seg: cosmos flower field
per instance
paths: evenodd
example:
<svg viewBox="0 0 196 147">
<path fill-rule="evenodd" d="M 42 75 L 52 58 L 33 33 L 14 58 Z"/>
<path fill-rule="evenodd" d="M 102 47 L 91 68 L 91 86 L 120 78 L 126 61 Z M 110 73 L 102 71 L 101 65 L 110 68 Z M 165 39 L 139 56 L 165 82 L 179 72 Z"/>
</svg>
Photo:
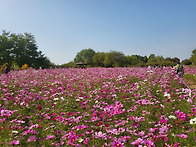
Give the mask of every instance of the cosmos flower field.
<svg viewBox="0 0 196 147">
<path fill-rule="evenodd" d="M 57 69 L 38 69 L 40 70 L 31 69 L 16 71 L 12 71 L 8 74 L 4 74 L 0 75 L 0 146 L 6 147 L 11 146 L 45 147 L 52 146 L 103 147 L 128 147 L 132 146 L 143 147 L 172 147 L 192 147 L 196 146 L 196 90 L 191 90 L 187 88 L 183 80 L 178 77 L 172 69 L 168 68 L 159 68 L 150 70 L 145 67 L 133 67 L 131 68 L 91 68 L 81 69 L 77 68 Z M 196 74 L 196 68 L 190 68 L 186 67 L 184 73 Z"/>
</svg>

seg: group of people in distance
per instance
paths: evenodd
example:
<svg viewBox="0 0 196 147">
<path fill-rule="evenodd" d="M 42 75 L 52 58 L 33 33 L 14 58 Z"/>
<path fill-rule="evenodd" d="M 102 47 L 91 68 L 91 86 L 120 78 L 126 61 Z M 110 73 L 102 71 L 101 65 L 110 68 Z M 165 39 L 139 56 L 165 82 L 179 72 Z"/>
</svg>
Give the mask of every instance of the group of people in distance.
<svg viewBox="0 0 196 147">
<path fill-rule="evenodd" d="M 175 70 L 176 74 L 181 78 L 183 78 L 184 72 L 184 68 L 182 64 L 181 64 L 179 60 L 176 65 L 170 68 L 174 70 Z M 150 65 L 149 64 L 148 68 L 151 72 L 151 69 L 154 68 Z M 161 69 L 165 68 L 165 66 L 162 66 Z M 156 68 L 157 68 L 157 66 L 153 67 Z"/>
</svg>

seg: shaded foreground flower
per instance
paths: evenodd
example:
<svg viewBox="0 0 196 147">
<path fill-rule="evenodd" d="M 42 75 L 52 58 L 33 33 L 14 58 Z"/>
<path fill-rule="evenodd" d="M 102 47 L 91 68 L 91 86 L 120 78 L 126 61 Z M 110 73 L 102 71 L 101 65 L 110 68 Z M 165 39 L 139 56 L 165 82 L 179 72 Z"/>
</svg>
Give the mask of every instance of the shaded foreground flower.
<svg viewBox="0 0 196 147">
<path fill-rule="evenodd" d="M 19 145 L 19 140 L 14 140 L 9 143 L 11 145 Z"/>
</svg>

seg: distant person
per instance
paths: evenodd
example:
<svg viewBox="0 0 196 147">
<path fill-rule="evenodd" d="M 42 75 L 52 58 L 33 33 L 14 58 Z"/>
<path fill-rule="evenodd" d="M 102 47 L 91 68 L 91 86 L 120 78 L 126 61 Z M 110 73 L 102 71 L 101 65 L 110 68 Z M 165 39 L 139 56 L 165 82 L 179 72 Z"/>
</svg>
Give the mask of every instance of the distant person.
<svg viewBox="0 0 196 147">
<path fill-rule="evenodd" d="M 176 72 L 179 76 L 179 77 L 183 78 L 184 70 L 184 68 L 182 64 L 180 64 L 180 60 L 175 67 Z"/>
<path fill-rule="evenodd" d="M 152 68 L 151 64 L 150 66 L 149 64 L 148 69 L 151 70 Z"/>
<path fill-rule="evenodd" d="M 6 65 L 4 69 L 5 70 L 5 74 L 9 73 L 10 69 L 8 65 Z"/>
</svg>

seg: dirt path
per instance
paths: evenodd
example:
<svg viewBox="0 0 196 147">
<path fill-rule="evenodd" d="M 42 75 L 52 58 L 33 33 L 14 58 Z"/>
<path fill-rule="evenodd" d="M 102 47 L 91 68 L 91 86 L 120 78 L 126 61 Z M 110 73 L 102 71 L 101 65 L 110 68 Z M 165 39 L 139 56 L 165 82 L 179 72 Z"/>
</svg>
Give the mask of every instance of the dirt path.
<svg viewBox="0 0 196 147">
<path fill-rule="evenodd" d="M 184 79 L 185 83 L 189 86 L 190 89 L 196 89 L 196 82 L 191 81 L 186 79 Z"/>
</svg>

